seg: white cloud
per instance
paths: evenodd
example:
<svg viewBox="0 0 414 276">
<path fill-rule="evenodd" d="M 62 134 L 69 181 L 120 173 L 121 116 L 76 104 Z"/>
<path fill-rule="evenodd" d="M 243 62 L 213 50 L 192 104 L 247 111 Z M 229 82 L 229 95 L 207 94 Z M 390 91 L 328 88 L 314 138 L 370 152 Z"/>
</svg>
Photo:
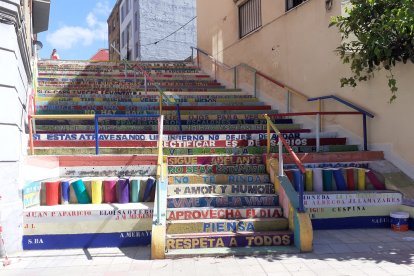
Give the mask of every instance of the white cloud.
<svg viewBox="0 0 414 276">
<path fill-rule="evenodd" d="M 46 40 L 51 44 L 52 48 L 67 50 L 71 49 L 77 46 L 89 46 L 96 41 L 103 41 L 107 39 L 107 25 L 106 21 L 111 11 L 111 9 L 107 1 L 100 1 L 95 6 L 91 12 L 89 12 L 85 20 L 87 27 L 77 26 L 63 26 L 51 33 L 47 34 Z"/>
<path fill-rule="evenodd" d="M 86 20 L 89 27 L 93 28 L 96 24 L 98 19 L 96 17 L 91 11 L 87 16 Z"/>
</svg>

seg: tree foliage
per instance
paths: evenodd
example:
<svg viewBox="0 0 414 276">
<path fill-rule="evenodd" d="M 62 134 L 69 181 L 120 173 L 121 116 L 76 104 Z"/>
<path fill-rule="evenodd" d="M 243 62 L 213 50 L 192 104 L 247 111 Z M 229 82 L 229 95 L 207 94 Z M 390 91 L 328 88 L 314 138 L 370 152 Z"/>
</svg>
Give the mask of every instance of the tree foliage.
<svg viewBox="0 0 414 276">
<path fill-rule="evenodd" d="M 341 87 L 347 85 L 355 87 L 357 82 L 366 81 L 374 76 L 374 72 L 383 68 L 388 71 L 388 85 L 391 92 L 390 102 L 396 99 L 396 93 L 398 89 L 396 79 L 394 78 L 393 69 L 398 62 L 407 63 L 408 60 L 414 63 L 414 0 L 351 0 L 351 7 L 346 10 L 349 16 L 341 16 L 333 17 L 330 26 L 337 26 L 343 38 L 341 45 L 337 49 L 343 63 L 349 64 L 353 75 L 350 77 L 341 78 Z"/>
</svg>

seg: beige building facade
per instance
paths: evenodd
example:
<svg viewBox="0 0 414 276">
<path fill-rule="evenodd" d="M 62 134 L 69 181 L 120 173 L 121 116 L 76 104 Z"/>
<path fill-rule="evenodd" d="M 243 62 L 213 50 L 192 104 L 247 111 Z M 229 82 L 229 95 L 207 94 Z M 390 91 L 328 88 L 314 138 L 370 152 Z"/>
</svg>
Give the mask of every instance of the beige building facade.
<svg viewBox="0 0 414 276">
<path fill-rule="evenodd" d="M 394 73 L 398 83 L 397 101 L 389 104 L 390 94 L 386 72 L 377 72 L 375 78 L 354 88 L 340 88 L 340 77 L 351 76 L 348 65 L 343 65 L 335 50 L 341 42 L 341 36 L 335 27 L 328 28 L 332 16 L 340 15 L 348 1 L 335 0 L 331 2 L 323 0 L 280 0 L 276 1 L 272 0 L 197 0 L 198 47 L 230 68 L 216 65 L 205 55 L 199 55 L 200 65 L 204 71 L 216 76 L 219 80 L 228 85 L 233 85 L 234 72 L 231 67 L 244 63 L 305 95 L 306 98 L 294 94 L 290 99 L 290 112 L 318 111 L 318 102 L 307 102 L 307 98 L 333 95 L 340 97 L 374 114 L 376 118 L 368 119 L 368 150 L 383 150 L 387 159 L 414 179 L 414 129 L 410 122 L 414 117 L 414 101 L 413 84 L 414 64 L 398 65 Z M 334 131 L 349 138 L 348 143 L 357 143 L 363 145 L 362 117 L 354 115 L 325 116 L 322 123 L 323 131 Z M 286 112 L 287 90 L 274 84 L 259 76 L 256 80 L 257 97 L 283 112 Z M 251 72 L 240 67 L 237 71 L 237 86 L 253 93 L 255 80 Z M 323 111 L 353 111 L 349 108 L 330 100 L 325 100 L 323 104 Z M 304 126 L 315 129 L 315 116 L 300 118 Z"/>
</svg>

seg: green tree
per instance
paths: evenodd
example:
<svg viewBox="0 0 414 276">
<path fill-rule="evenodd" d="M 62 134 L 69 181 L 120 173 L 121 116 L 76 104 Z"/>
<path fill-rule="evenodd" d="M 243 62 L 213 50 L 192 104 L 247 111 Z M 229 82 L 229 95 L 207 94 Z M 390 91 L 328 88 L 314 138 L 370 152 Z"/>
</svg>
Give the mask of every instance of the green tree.
<svg viewBox="0 0 414 276">
<path fill-rule="evenodd" d="M 352 76 L 341 78 L 341 87 L 347 85 L 355 87 L 357 82 L 366 81 L 374 76 L 374 72 L 383 69 L 387 70 L 388 84 L 391 92 L 390 103 L 396 99 L 396 93 L 398 89 L 396 80 L 393 73 L 393 69 L 398 61 L 405 63 L 408 61 L 414 62 L 414 0 L 351 0 L 351 7 L 346 10 L 349 16 L 337 16 L 332 18 L 330 26 L 337 26 L 343 38 L 341 45 L 336 49 L 343 63 L 349 64 L 352 72 Z"/>
</svg>

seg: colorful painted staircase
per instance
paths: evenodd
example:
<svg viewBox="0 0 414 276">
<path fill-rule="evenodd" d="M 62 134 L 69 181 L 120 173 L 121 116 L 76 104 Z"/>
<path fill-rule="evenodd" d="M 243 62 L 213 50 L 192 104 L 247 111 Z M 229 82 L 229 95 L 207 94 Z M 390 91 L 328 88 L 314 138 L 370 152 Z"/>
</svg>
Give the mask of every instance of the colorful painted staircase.
<svg viewBox="0 0 414 276">
<path fill-rule="evenodd" d="M 293 245 L 295 237 L 288 222 L 286 208 L 281 207 L 279 197 L 266 167 L 266 121 L 262 115 L 268 113 L 295 152 L 306 154 L 302 160 L 311 159 L 308 163 L 332 164 L 346 162 L 345 167 L 352 162 L 370 162 L 383 159 L 382 153 L 360 153 L 357 145 L 347 145 L 346 139 L 331 132 L 321 132 L 320 153 L 316 153 L 316 137 L 314 131 L 294 123 L 292 119 L 281 116 L 267 104 L 238 89 L 229 89 L 201 72 L 192 63 L 180 62 L 144 62 L 139 64 L 155 79 L 155 83 L 146 82 L 143 73 L 119 63 L 95 63 L 75 61 L 42 61 L 38 63 L 39 74 L 36 101 L 36 114 L 43 115 L 103 114 L 107 115 L 126 114 L 159 114 L 159 93 L 156 86 L 161 87 L 172 103 L 163 105 L 164 123 L 164 155 L 168 155 L 167 228 L 166 247 L 167 257 L 194 255 L 265 254 L 272 252 L 298 252 Z M 46 119 L 35 119 L 34 150 L 37 155 L 69 155 L 68 158 L 86 158 L 95 152 L 94 121 L 90 120 Z M 107 118 L 99 120 L 99 134 L 100 153 L 114 159 L 116 155 L 129 156 L 157 155 L 158 128 L 156 119 L 124 119 Z M 71 176 L 87 177 L 94 169 L 85 170 L 78 168 Z M 277 153 L 277 135 L 271 135 L 271 152 Z M 180 106 L 178 116 L 176 104 Z"/>
</svg>

